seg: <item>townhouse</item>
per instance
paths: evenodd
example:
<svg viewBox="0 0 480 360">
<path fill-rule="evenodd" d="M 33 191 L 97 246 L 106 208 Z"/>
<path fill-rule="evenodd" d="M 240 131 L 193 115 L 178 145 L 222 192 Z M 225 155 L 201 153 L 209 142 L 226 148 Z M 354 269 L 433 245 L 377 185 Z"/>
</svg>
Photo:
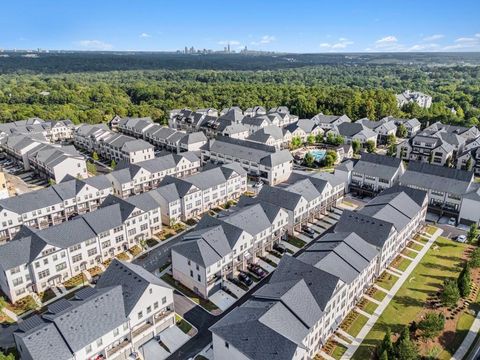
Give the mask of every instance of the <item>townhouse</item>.
<svg viewBox="0 0 480 360">
<path fill-rule="evenodd" d="M 366 127 L 374 131 L 377 135 L 377 144 L 386 144 L 389 136 L 396 136 L 397 128 L 394 121 L 388 118 L 384 118 L 378 121 L 372 121 L 367 118 L 365 118 L 357 121 L 356 123 L 360 123 Z"/>
<path fill-rule="evenodd" d="M 154 158 L 154 147 L 146 141 L 128 136 L 116 133 L 108 129 L 105 124 L 95 125 L 89 125 L 83 124 L 74 133 L 74 145 L 89 152 L 95 152 L 100 156 L 106 159 L 115 161 L 116 162 L 125 161 L 129 163 L 134 163 L 147 160 Z"/>
<path fill-rule="evenodd" d="M 440 138 L 435 136 L 431 136 L 424 134 L 418 134 L 410 139 L 408 139 L 398 145 L 397 150 L 397 156 L 403 160 L 415 160 L 429 163 L 441 166 L 444 166 L 448 161 L 453 163 L 454 147 Z"/>
<path fill-rule="evenodd" d="M 324 115 L 323 113 L 319 113 L 312 118 L 313 121 L 318 124 L 318 126 L 322 128 L 325 132 L 331 129 L 335 126 L 337 126 L 345 122 L 351 123 L 351 119 L 346 115 Z"/>
<path fill-rule="evenodd" d="M 189 151 L 198 151 L 200 147 L 206 143 L 207 139 L 204 133 L 199 131 L 190 133 L 186 133 L 182 131 L 161 126 L 157 124 L 150 126 L 142 133 L 143 139 L 154 145 L 156 148 L 163 148 L 174 152 Z"/>
<path fill-rule="evenodd" d="M 456 165 L 457 169 L 468 170 L 473 170 L 476 175 L 480 175 L 480 137 L 475 139 L 467 141 L 462 152 L 457 153 L 457 158 Z"/>
<path fill-rule="evenodd" d="M 201 148 L 201 155 L 202 165 L 208 161 L 221 164 L 237 162 L 251 175 L 256 176 L 261 180 L 269 184 L 274 185 L 286 180 L 290 176 L 292 169 L 293 158 L 288 150 L 279 150 L 273 147 L 251 141 L 235 139 L 227 137 L 218 137 L 217 139 L 211 140 Z"/>
<path fill-rule="evenodd" d="M 402 125 L 406 128 L 407 132 L 407 137 L 410 138 L 416 135 L 421 129 L 421 123 L 416 118 L 410 119 L 396 118 L 392 116 L 388 116 L 380 120 L 383 121 L 393 121 L 397 128 L 397 130 L 400 125 Z"/>
<path fill-rule="evenodd" d="M 57 286 L 74 276 L 84 271 L 108 260 L 149 238 L 152 234 L 161 230 L 160 205 L 148 194 L 142 194 L 124 201 L 112 196 L 106 199 L 101 208 L 96 211 L 87 213 L 63 223 L 40 230 L 24 226 L 19 230 L 14 239 L 1 246 L 0 257 L 0 287 L 12 302 L 33 293 L 40 293 L 51 287 Z"/>
<path fill-rule="evenodd" d="M 401 159 L 377 154 L 362 153 L 361 158 L 354 163 L 347 177 L 350 179 L 349 184 L 349 191 L 361 194 L 365 194 L 370 196 L 374 196 L 380 192 L 398 183 L 399 179 L 405 172 L 405 167 Z"/>
<path fill-rule="evenodd" d="M 202 297 L 207 298 L 215 292 L 222 288 L 224 282 L 236 275 L 239 270 L 246 270 L 249 263 L 256 263 L 258 258 L 273 248 L 273 244 L 280 241 L 287 223 L 287 214 L 282 208 L 268 204 L 258 203 L 237 206 L 221 213 L 217 218 L 207 215 L 202 218 L 193 231 L 184 236 L 183 240 L 172 248 L 172 269 L 173 277 Z"/>
<path fill-rule="evenodd" d="M 321 126 L 316 123 L 313 119 L 301 119 L 297 121 L 286 126 L 286 130 L 290 131 L 290 138 L 300 138 L 303 142 L 307 142 L 307 139 L 310 135 L 315 137 L 319 135 L 323 135 L 324 131 Z"/>
<path fill-rule="evenodd" d="M 473 171 L 468 171 L 432 165 L 427 163 L 411 161 L 408 166 L 406 171 L 402 176 L 399 181 L 401 185 L 423 190 L 428 193 L 429 203 L 429 210 L 442 215 L 457 217 L 461 208 L 463 196 L 474 189 L 474 176 Z"/>
<path fill-rule="evenodd" d="M 120 168 L 106 175 L 109 180 L 113 189 L 113 193 L 117 196 L 124 198 L 154 189 L 158 187 L 162 179 L 166 176 L 182 177 L 196 173 L 200 167 L 200 160 L 193 152 L 186 152 L 179 154 L 163 153 L 153 159 L 140 162 L 133 164 L 120 164 Z"/>
<path fill-rule="evenodd" d="M 419 106 L 423 108 L 430 108 L 432 104 L 432 97 L 426 94 L 417 91 L 405 90 L 403 93 L 395 95 L 397 100 L 398 107 L 402 107 L 410 103 L 415 103 Z"/>
<path fill-rule="evenodd" d="M 175 312 L 173 300 L 173 291 L 168 285 L 139 266 L 114 260 L 100 278 L 95 288 L 88 287 L 80 290 L 70 299 L 62 299 L 49 305 L 43 313 L 29 318 L 21 322 L 14 334 L 15 343 L 21 358 L 35 360 L 56 358 L 73 360 L 94 359 L 127 359 L 132 354 L 141 352 L 141 346 L 157 336 L 161 337 L 163 331 L 175 325 Z"/>
<path fill-rule="evenodd" d="M 181 179 L 170 176 L 166 176 L 161 183 L 159 188 L 154 191 L 158 195 L 161 207 L 162 221 L 168 225 L 180 221 L 184 221 L 196 217 L 209 210 L 224 204 L 229 201 L 238 199 L 241 195 L 247 191 L 247 178 L 246 171 L 238 164 L 233 163 L 212 167 L 208 167 L 201 172 Z"/>
<path fill-rule="evenodd" d="M 349 122 L 344 122 L 333 126 L 327 133 L 333 133 L 336 135 L 340 135 L 344 138 L 346 143 L 350 144 L 354 141 L 359 141 L 362 146 L 364 146 L 366 142 L 371 141 L 376 145 L 377 143 L 377 134 L 372 130 L 363 124 L 358 122 L 353 123 Z"/>
<path fill-rule="evenodd" d="M 359 212 L 344 212 L 333 232 L 328 233 L 315 241 L 297 257 L 284 256 L 268 282 L 255 292 L 249 300 L 228 314 L 210 328 L 213 336 L 213 349 L 215 358 L 248 359 L 310 359 L 314 357 L 379 274 L 401 250 L 408 240 L 422 223 L 425 217 L 427 200 L 425 192 L 397 186 L 389 189 Z M 394 223 L 381 220 L 390 215 L 398 216 Z"/>
<path fill-rule="evenodd" d="M 0 200 L 0 243 L 11 240 L 19 230 L 22 224 L 33 228 L 42 229 L 68 220 L 76 215 L 91 211 L 96 210 L 108 195 L 112 194 L 113 192 L 110 182 L 104 175 L 81 180 L 77 179 L 66 180 L 60 183 L 47 188 L 22 194 L 17 196 Z"/>
<path fill-rule="evenodd" d="M 19 135 L 24 135 L 30 137 L 35 137 L 39 135 L 45 138 L 50 143 L 70 141 L 73 137 L 73 133 L 75 126 L 71 120 L 45 120 L 38 118 L 31 118 L 29 119 L 0 124 L 0 136 Z"/>
<path fill-rule="evenodd" d="M 246 139 L 247 140 L 264 144 L 269 146 L 273 146 L 278 149 L 280 149 L 289 146 L 287 145 L 291 142 L 292 136 L 290 132 L 287 128 L 281 128 L 275 125 L 271 125 L 260 129 L 248 136 Z"/>
<path fill-rule="evenodd" d="M 154 125 L 154 123 L 150 117 L 136 118 L 132 118 L 126 117 L 128 118 L 123 118 L 118 122 L 117 129 L 124 134 L 132 136 L 136 138 L 144 138 L 144 132 Z"/>
</svg>

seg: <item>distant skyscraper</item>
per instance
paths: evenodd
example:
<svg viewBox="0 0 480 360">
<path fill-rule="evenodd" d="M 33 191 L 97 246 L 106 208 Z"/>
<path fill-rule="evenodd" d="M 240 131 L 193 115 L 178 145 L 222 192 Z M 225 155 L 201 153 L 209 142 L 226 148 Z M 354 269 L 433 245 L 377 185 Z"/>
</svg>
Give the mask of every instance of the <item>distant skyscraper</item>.
<svg viewBox="0 0 480 360">
<path fill-rule="evenodd" d="M 186 45 L 185 48 L 184 53 L 187 54 L 188 52 L 188 48 Z"/>
<path fill-rule="evenodd" d="M 227 52 L 230 53 L 230 45 L 228 42 L 228 48 Z"/>
</svg>

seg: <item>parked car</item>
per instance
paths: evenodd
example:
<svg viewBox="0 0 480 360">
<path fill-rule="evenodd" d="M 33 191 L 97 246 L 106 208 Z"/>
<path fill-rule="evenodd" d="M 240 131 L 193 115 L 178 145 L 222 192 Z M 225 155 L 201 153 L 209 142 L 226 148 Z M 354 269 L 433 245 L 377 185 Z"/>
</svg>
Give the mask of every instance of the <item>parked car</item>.
<svg viewBox="0 0 480 360">
<path fill-rule="evenodd" d="M 267 275 L 266 274 L 266 273 L 259 265 L 255 264 L 249 264 L 248 268 L 252 273 L 261 278 L 262 278 Z"/>
<path fill-rule="evenodd" d="M 456 219 L 453 217 L 451 217 L 448 222 L 448 225 L 455 226 L 456 226 Z"/>
<path fill-rule="evenodd" d="M 279 243 L 275 243 L 273 246 L 273 249 L 281 254 L 285 253 L 286 251 L 286 247 L 284 245 Z"/>
<path fill-rule="evenodd" d="M 302 228 L 303 232 L 308 236 L 312 238 L 315 236 L 315 232 L 312 229 L 305 225 L 303 225 Z"/>
<path fill-rule="evenodd" d="M 456 241 L 461 243 L 465 243 L 467 240 L 467 239 L 466 235 L 459 235 L 458 237 L 457 235 Z"/>
<path fill-rule="evenodd" d="M 240 272 L 238 276 L 239 281 L 248 286 L 250 286 L 253 282 L 253 281 L 246 273 L 242 272 Z"/>
<path fill-rule="evenodd" d="M 255 188 L 261 189 L 263 186 L 263 182 L 261 181 L 256 182 L 253 186 Z"/>
</svg>

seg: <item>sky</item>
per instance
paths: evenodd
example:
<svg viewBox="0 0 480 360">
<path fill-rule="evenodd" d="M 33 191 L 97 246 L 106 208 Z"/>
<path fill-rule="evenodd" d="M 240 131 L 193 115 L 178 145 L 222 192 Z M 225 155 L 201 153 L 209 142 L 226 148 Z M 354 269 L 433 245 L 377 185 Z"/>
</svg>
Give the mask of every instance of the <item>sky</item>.
<svg viewBox="0 0 480 360">
<path fill-rule="evenodd" d="M 480 51 L 480 0 L 425 0 L 421 1 L 361 0 L 169 0 L 3 0 L 0 12 L 0 49 L 110 50 L 115 51 L 171 51 L 193 46 L 197 49 L 221 50 L 228 42 L 235 51 L 246 47 L 253 50 L 306 53 L 329 52 L 387 52 L 410 51 Z"/>
</svg>

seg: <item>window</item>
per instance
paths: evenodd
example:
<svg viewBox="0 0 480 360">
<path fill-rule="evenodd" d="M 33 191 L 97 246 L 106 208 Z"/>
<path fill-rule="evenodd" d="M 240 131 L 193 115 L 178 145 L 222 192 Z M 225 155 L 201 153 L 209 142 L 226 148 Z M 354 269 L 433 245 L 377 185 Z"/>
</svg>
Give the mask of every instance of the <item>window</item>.
<svg viewBox="0 0 480 360">
<path fill-rule="evenodd" d="M 72 257 L 72 262 L 74 263 L 78 262 L 82 260 L 82 254 L 79 254 Z"/>
<path fill-rule="evenodd" d="M 50 275 L 50 273 L 49 269 L 45 269 L 47 270 L 44 270 L 38 273 L 39 280 L 40 279 L 42 279 Z"/>
<path fill-rule="evenodd" d="M 97 241 L 96 240 L 95 238 L 91 239 L 90 239 L 85 242 L 85 245 L 88 246 L 93 244 Z"/>
<path fill-rule="evenodd" d="M 193 277 L 193 272 L 194 271 L 190 270 L 190 276 Z"/>
<path fill-rule="evenodd" d="M 92 346 L 90 343 L 86 348 L 86 353 L 90 353 L 92 350 Z"/>
<path fill-rule="evenodd" d="M 87 252 L 88 257 L 89 257 L 93 256 L 97 254 L 97 248 L 91 248 L 93 249 L 89 249 Z"/>
<path fill-rule="evenodd" d="M 147 312 L 147 314 L 151 312 L 152 311 L 152 307 L 150 306 L 148 306 L 146 310 Z"/>
<path fill-rule="evenodd" d="M 12 275 L 17 273 L 20 272 L 20 267 L 18 266 L 16 267 L 11 269 L 10 272 Z"/>
<path fill-rule="evenodd" d="M 229 348 L 229 343 L 227 342 L 225 342 L 225 347 L 228 348 Z"/>
<path fill-rule="evenodd" d="M 166 304 L 167 298 L 166 297 L 162 297 L 162 305 Z"/>
<path fill-rule="evenodd" d="M 135 235 L 136 233 L 136 229 L 134 228 L 135 229 L 131 229 L 128 231 L 128 235 L 131 236 Z"/>
<path fill-rule="evenodd" d="M 67 268 L 66 262 L 62 262 L 64 263 L 57 264 L 56 267 L 56 271 L 61 271 Z"/>
<path fill-rule="evenodd" d="M 104 249 L 111 246 L 111 244 L 110 240 L 103 242 L 102 245 L 102 249 Z"/>
<path fill-rule="evenodd" d="M 141 310 L 138 314 L 138 319 L 141 319 L 143 317 L 143 313 Z"/>
<path fill-rule="evenodd" d="M 96 343 L 98 348 L 99 347 L 103 344 L 103 342 L 102 338 L 99 338 L 100 339 L 97 339 Z"/>
<path fill-rule="evenodd" d="M 80 249 L 81 248 L 81 244 L 76 244 L 78 245 L 75 245 L 69 248 L 71 249 L 68 249 L 72 252 Z"/>
<path fill-rule="evenodd" d="M 116 243 L 119 243 L 124 241 L 124 235 L 120 235 L 116 237 L 115 240 Z"/>
<path fill-rule="evenodd" d="M 14 286 L 17 286 L 23 283 L 23 278 L 21 277 L 15 279 L 14 278 L 12 282 Z"/>
<path fill-rule="evenodd" d="M 157 300 L 154 304 L 154 308 L 155 310 L 158 309 L 159 305 L 158 301 Z"/>
<path fill-rule="evenodd" d="M 197 278 L 198 282 L 201 282 L 201 275 L 199 274 L 198 273 Z"/>
<path fill-rule="evenodd" d="M 148 224 L 143 224 L 140 226 L 140 230 L 143 231 L 144 231 L 148 229 Z"/>
</svg>

